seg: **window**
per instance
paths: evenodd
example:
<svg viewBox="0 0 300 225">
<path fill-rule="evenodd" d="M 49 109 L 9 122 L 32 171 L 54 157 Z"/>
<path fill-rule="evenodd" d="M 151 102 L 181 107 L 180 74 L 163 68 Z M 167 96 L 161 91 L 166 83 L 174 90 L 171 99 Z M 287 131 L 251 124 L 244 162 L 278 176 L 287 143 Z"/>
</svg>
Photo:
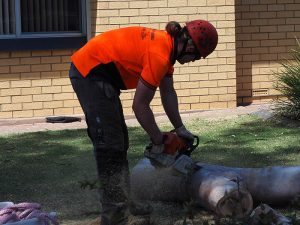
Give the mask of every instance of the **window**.
<svg viewBox="0 0 300 225">
<path fill-rule="evenodd" d="M 0 0 L 0 49 L 12 50 L 15 49 L 35 49 L 79 47 L 81 45 L 86 41 L 86 5 L 87 0 Z"/>
<path fill-rule="evenodd" d="M 15 33 L 15 27 L 13 23 L 15 20 L 15 12 L 14 1 L 2 0 L 0 2 L 0 35 L 2 35 L 7 34 L 7 35 Z"/>
</svg>

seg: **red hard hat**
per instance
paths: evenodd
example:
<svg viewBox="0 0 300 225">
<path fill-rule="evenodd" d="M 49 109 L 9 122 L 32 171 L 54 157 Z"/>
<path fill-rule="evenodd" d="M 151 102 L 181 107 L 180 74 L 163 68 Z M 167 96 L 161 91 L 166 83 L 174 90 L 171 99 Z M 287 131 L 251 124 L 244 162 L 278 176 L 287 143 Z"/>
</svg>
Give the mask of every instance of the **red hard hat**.
<svg viewBox="0 0 300 225">
<path fill-rule="evenodd" d="M 213 52 L 217 45 L 218 41 L 218 34 L 215 27 L 210 23 L 208 21 L 202 20 L 195 20 L 186 23 L 186 27 L 188 31 L 188 32 L 197 48 L 200 54 L 203 58 L 207 57 L 209 54 Z"/>
</svg>

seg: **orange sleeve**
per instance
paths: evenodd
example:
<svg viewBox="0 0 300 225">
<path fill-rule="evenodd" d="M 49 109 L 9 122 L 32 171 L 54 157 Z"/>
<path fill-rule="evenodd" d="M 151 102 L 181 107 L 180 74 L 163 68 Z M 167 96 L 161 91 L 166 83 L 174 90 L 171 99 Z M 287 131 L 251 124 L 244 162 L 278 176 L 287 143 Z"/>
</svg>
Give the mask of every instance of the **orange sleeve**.
<svg viewBox="0 0 300 225">
<path fill-rule="evenodd" d="M 141 75 L 141 77 L 144 83 L 148 84 L 151 88 L 155 88 L 159 86 L 162 79 L 165 76 L 171 72 L 173 73 L 173 72 L 172 68 L 170 71 L 170 66 L 169 61 L 160 56 L 156 54 L 150 54 L 145 57 L 148 57 L 145 64 L 144 63 L 143 69 Z"/>
</svg>

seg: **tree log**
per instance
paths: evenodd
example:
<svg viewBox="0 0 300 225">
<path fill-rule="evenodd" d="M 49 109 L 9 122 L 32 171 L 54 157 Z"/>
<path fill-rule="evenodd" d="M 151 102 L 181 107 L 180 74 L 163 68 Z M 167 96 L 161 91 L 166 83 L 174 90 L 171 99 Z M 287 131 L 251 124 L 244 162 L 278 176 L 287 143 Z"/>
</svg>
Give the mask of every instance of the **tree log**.
<svg viewBox="0 0 300 225">
<path fill-rule="evenodd" d="M 147 200 L 154 200 L 180 202 L 188 201 L 192 200 L 200 206 L 213 211 L 220 216 L 234 216 L 238 218 L 244 217 L 252 212 L 253 206 L 253 201 L 274 205 L 280 205 L 285 204 L 293 199 L 296 195 L 300 194 L 300 167 L 284 167 L 280 166 L 260 168 L 236 168 L 200 163 L 196 164 L 201 168 L 188 177 L 176 172 L 171 168 L 155 168 L 148 159 L 142 159 L 133 169 L 131 175 L 131 186 L 133 194 L 136 198 Z"/>
<path fill-rule="evenodd" d="M 220 166 L 216 165 L 212 165 L 201 163 L 196 164 L 214 173 L 220 173 L 224 172 L 235 173 L 239 175 L 242 180 L 245 187 L 251 194 L 254 201 L 258 203 L 263 203 L 268 204 L 274 206 L 283 206 L 287 204 L 293 200 L 296 196 L 300 194 L 300 166 L 289 167 L 283 166 L 277 166 L 258 168 L 237 168 Z"/>
</svg>

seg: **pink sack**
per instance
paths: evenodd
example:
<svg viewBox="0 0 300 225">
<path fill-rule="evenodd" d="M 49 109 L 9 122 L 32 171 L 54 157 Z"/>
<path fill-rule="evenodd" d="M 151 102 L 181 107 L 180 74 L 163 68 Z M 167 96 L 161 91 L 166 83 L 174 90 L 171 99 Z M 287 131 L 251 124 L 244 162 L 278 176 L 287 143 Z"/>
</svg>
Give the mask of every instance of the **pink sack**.
<svg viewBox="0 0 300 225">
<path fill-rule="evenodd" d="M 23 202 L 25 203 L 13 204 L 8 204 L 6 207 L 0 208 L 0 225 L 4 225 L 8 223 L 14 223 L 16 222 L 29 220 L 34 218 L 38 219 L 41 225 L 59 225 L 56 218 L 55 214 L 51 213 L 45 213 L 41 211 L 41 205 L 37 203 L 31 203 Z M 17 222 L 16 225 L 18 224 Z M 22 224 L 21 222 L 20 225 Z"/>
</svg>

